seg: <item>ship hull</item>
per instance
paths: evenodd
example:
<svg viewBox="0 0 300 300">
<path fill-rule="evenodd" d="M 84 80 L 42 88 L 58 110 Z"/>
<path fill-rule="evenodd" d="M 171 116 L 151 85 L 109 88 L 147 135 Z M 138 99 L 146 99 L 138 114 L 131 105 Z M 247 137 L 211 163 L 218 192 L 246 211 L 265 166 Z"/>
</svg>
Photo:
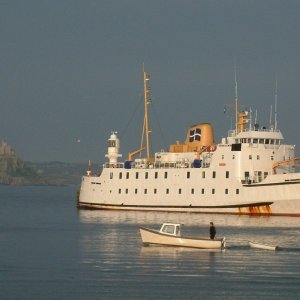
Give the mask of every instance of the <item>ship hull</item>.
<svg viewBox="0 0 300 300">
<path fill-rule="evenodd" d="M 231 208 L 207 208 L 183 206 L 180 207 L 166 206 L 161 207 L 157 206 L 128 205 L 118 205 L 101 203 L 78 202 L 78 208 L 85 209 L 115 210 L 134 211 L 146 211 L 171 212 L 182 213 L 217 214 L 245 215 L 258 216 L 281 216 L 300 217 L 300 213 L 291 211 L 286 208 L 283 210 L 276 210 L 274 206 L 270 212 L 265 211 L 265 208 L 260 208 L 260 206 L 250 206 L 237 207 L 237 209 Z M 285 206 L 289 207 L 289 202 L 285 202 Z"/>
<path fill-rule="evenodd" d="M 80 193 L 78 200 L 78 207 L 88 209 L 121 210 L 148 211 L 177 212 L 182 212 L 212 214 L 229 214 L 263 216 L 287 216 L 300 217 L 300 173 L 275 175 L 269 177 L 264 181 L 258 184 L 242 184 L 236 180 L 232 180 L 227 182 L 219 181 L 215 187 L 214 194 L 211 194 L 212 186 L 210 181 L 201 181 L 196 175 L 194 181 L 185 181 L 180 179 L 180 175 L 181 169 L 173 172 L 174 178 L 179 178 L 170 182 L 160 182 L 158 186 L 155 181 L 151 180 L 142 182 L 128 182 L 124 179 L 113 183 L 108 180 L 108 171 L 104 170 L 100 176 L 95 177 L 83 176 Z M 185 186 L 178 195 L 178 186 Z M 149 192 L 156 189 L 156 185 L 158 188 L 155 194 Z M 163 193 L 166 189 L 170 189 L 167 194 Z M 201 194 L 202 189 L 207 193 Z M 197 190 L 198 185 L 202 187 Z M 193 194 L 189 193 L 193 189 Z"/>
</svg>

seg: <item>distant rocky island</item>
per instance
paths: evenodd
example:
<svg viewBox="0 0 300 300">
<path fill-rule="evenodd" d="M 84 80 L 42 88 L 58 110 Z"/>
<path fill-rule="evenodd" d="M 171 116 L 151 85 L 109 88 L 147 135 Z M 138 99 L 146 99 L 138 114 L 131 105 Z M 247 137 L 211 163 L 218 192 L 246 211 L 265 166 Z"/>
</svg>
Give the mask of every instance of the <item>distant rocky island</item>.
<svg viewBox="0 0 300 300">
<path fill-rule="evenodd" d="M 79 185 L 81 180 L 81 176 L 86 172 L 87 166 L 86 164 L 75 163 L 53 162 L 40 163 L 30 162 L 25 162 L 17 156 L 15 152 L 9 144 L 2 142 L 0 145 L 0 185 Z"/>
</svg>

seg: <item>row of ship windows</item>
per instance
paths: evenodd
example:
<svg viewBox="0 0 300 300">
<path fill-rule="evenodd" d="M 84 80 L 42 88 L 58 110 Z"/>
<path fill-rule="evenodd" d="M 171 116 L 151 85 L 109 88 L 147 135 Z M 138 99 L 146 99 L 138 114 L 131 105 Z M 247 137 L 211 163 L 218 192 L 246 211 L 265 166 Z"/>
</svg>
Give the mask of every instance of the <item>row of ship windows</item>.
<svg viewBox="0 0 300 300">
<path fill-rule="evenodd" d="M 129 190 L 127 188 L 123 190 L 123 193 L 128 194 Z M 170 193 L 170 189 L 168 187 L 165 191 L 166 194 L 168 194 Z M 211 194 L 215 194 L 216 191 L 213 187 L 211 190 Z M 224 191 L 225 194 L 229 194 L 229 190 L 227 187 Z M 154 195 L 155 193 L 156 195 L 158 191 L 155 187 L 153 190 Z M 148 189 L 144 189 L 143 192 L 144 194 L 148 194 Z M 182 194 L 182 190 L 180 187 L 178 190 L 178 194 Z M 193 187 L 191 190 L 191 194 L 195 194 L 195 190 Z M 205 190 L 203 187 L 201 190 L 201 194 L 205 194 Z M 138 194 L 138 190 L 136 187 L 133 193 Z M 119 194 L 122 194 L 122 190 L 121 187 L 118 191 Z M 236 189 L 235 192 L 237 194 L 239 194 L 239 189 Z M 110 192 L 112 192 L 111 190 Z"/>
<path fill-rule="evenodd" d="M 248 138 L 244 138 L 242 139 L 236 139 L 236 143 L 241 143 L 258 144 L 263 144 L 280 145 L 280 140 L 278 139 L 264 139 Z"/>
<path fill-rule="evenodd" d="M 164 172 L 163 178 L 167 179 L 168 177 L 168 172 Z M 138 179 L 140 174 L 139 172 L 135 172 L 135 178 Z M 202 178 L 206 178 L 206 174 L 205 171 L 202 171 Z M 212 178 L 216 178 L 216 171 L 213 171 L 212 174 Z M 229 171 L 226 171 L 225 174 L 225 178 L 229 178 Z M 123 177 L 123 173 L 121 172 L 119 172 L 119 179 L 122 179 Z M 158 172 L 155 172 L 154 174 L 154 178 L 157 179 L 158 179 Z M 149 176 L 148 172 L 145 172 L 145 179 L 148 179 L 149 177 Z M 190 172 L 187 172 L 186 177 L 187 178 L 189 179 L 191 176 Z M 112 172 L 110 172 L 110 179 L 113 179 L 114 173 Z M 129 172 L 126 172 L 126 174 L 125 178 L 128 179 L 129 179 Z"/>
<path fill-rule="evenodd" d="M 257 160 L 260 160 L 260 156 L 258 154 L 256 157 Z M 249 156 L 249 160 L 253 160 L 251 159 L 253 158 L 251 154 Z M 274 160 L 274 158 L 275 157 L 271 156 L 271 160 Z"/>
<path fill-rule="evenodd" d="M 256 171 L 254 173 L 257 178 L 258 176 L 259 181 L 266 178 L 268 176 L 268 172 Z M 247 181 L 250 177 L 250 172 L 247 171 L 243 174 L 245 174 L 245 178 Z M 229 171 L 226 171 L 225 174 L 225 178 L 229 178 Z M 216 173 L 214 170 L 212 173 L 212 178 L 216 178 Z M 91 182 L 91 184 L 96 184 L 101 185 L 101 183 L 97 182 Z M 203 171 L 202 174 L 202 178 L 205 178 L 205 171 Z M 122 179 L 122 172 L 120 172 L 119 175 L 119 179 Z M 113 174 L 111 171 L 110 175 L 110 179 L 113 179 Z M 127 171 L 126 175 L 126 179 L 129 179 L 129 174 Z M 139 176 L 139 174 L 137 171 L 136 173 L 136 177 L 138 180 Z M 145 178 L 148 179 L 148 172 L 145 173 Z M 187 178 L 190 178 L 190 172 L 187 172 Z M 164 173 L 164 178 L 167 178 L 167 172 Z M 159 177 L 155 175 L 156 180 Z M 156 171 L 155 173 L 157 173 Z"/>
<path fill-rule="evenodd" d="M 252 160 L 254 156 L 251 154 L 249 156 L 249 160 Z M 258 154 L 256 157 L 257 160 L 260 160 L 260 156 Z M 223 156 L 222 154 L 222 160 L 226 159 L 225 158 L 224 154 Z M 274 156 L 271 156 L 271 160 L 274 160 Z M 235 159 L 235 155 L 234 156 L 233 154 L 232 159 Z"/>
</svg>

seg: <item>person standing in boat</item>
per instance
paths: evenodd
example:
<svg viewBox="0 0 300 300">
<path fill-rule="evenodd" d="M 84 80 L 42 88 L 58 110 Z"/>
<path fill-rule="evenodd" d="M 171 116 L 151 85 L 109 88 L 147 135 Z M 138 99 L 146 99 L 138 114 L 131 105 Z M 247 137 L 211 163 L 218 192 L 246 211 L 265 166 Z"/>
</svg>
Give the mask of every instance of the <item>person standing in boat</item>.
<svg viewBox="0 0 300 300">
<path fill-rule="evenodd" d="M 214 225 L 213 222 L 210 222 L 210 239 L 214 239 L 214 238 L 216 234 L 216 230 Z"/>
</svg>

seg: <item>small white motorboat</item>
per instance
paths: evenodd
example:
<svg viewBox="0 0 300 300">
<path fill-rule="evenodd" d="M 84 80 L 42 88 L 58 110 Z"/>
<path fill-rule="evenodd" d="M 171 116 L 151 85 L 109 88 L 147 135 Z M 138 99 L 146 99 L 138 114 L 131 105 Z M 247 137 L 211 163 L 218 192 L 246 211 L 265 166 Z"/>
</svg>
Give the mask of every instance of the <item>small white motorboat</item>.
<svg viewBox="0 0 300 300">
<path fill-rule="evenodd" d="M 181 224 L 167 223 L 163 223 L 160 230 L 156 230 L 140 227 L 140 232 L 143 244 L 148 245 L 152 244 L 159 245 L 171 246 L 186 247 L 206 249 L 220 249 L 225 248 L 225 237 L 221 238 L 214 239 L 195 237 L 185 237 L 181 236 Z"/>
<path fill-rule="evenodd" d="M 259 243 L 255 242 L 248 241 L 248 243 L 251 248 L 255 248 L 259 249 L 268 250 L 274 251 L 278 250 L 278 246 L 276 246 L 264 244 Z"/>
</svg>

